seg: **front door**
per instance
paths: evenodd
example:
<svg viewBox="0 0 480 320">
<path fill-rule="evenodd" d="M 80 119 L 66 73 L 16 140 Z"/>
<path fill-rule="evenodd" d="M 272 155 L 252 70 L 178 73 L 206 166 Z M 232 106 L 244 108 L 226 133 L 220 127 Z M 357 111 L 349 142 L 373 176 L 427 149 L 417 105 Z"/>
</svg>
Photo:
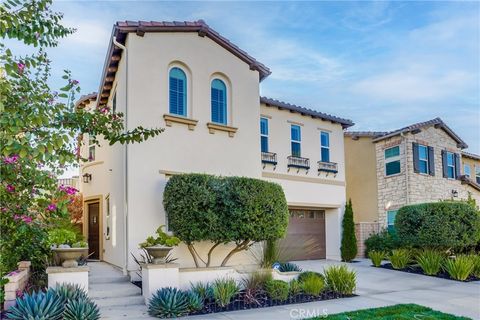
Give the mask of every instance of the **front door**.
<svg viewBox="0 0 480 320">
<path fill-rule="evenodd" d="M 100 249 L 99 240 L 100 242 L 99 233 L 99 202 L 88 203 L 88 240 L 90 259 L 100 259 L 99 251 Z"/>
</svg>

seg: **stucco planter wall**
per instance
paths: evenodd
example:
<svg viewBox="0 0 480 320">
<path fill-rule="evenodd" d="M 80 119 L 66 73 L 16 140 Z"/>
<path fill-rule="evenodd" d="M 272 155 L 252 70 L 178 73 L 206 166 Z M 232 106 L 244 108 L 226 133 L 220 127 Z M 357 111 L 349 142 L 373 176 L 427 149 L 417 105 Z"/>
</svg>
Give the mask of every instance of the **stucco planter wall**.
<svg viewBox="0 0 480 320">
<path fill-rule="evenodd" d="M 77 260 L 83 256 L 86 257 L 88 256 L 88 247 L 84 248 L 52 248 L 52 250 L 55 254 L 59 260 L 59 263 L 61 263 L 63 267 L 68 268 L 74 267 L 72 268 L 78 267 L 78 263 Z"/>
<path fill-rule="evenodd" d="M 273 269 L 272 274 L 272 278 L 275 280 L 279 280 L 287 282 L 289 282 L 295 279 L 297 279 L 301 272 L 297 271 L 287 272 L 281 272 L 275 269 Z"/>
<path fill-rule="evenodd" d="M 67 267 L 69 268 L 61 267 L 48 267 L 46 271 L 48 275 L 48 288 L 53 287 L 54 289 L 57 285 L 66 284 L 72 284 L 77 285 L 83 288 L 88 293 L 88 278 L 89 266 L 80 266 L 78 267 Z"/>
</svg>

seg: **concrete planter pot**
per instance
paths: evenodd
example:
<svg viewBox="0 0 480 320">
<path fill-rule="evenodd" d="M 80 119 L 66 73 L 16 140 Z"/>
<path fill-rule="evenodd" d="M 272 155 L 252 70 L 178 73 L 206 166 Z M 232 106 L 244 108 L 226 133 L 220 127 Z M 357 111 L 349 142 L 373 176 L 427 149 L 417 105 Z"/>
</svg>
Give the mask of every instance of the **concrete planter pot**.
<svg viewBox="0 0 480 320">
<path fill-rule="evenodd" d="M 165 259 L 169 253 L 173 248 L 168 246 L 159 245 L 157 246 L 146 247 L 145 249 L 150 256 L 153 257 L 153 264 L 163 264 L 165 263 Z"/>
<path fill-rule="evenodd" d="M 289 282 L 295 279 L 297 279 L 301 272 L 297 271 L 285 272 L 281 272 L 275 269 L 272 269 L 272 278 L 275 280 L 281 280 L 287 282 Z"/>
<path fill-rule="evenodd" d="M 84 247 L 86 248 L 52 248 L 52 250 L 56 255 L 58 257 L 59 261 L 63 267 L 68 268 L 73 268 L 78 267 L 78 263 L 77 261 L 81 256 L 87 257 L 88 255 L 88 247 Z"/>
</svg>

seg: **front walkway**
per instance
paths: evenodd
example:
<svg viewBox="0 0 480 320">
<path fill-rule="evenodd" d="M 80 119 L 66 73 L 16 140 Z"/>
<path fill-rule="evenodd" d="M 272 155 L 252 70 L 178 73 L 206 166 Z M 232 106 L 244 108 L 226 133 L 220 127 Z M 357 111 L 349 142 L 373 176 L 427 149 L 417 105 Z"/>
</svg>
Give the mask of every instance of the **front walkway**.
<svg viewBox="0 0 480 320">
<path fill-rule="evenodd" d="M 453 281 L 389 270 L 370 267 L 369 261 L 365 260 L 359 263 L 348 264 L 357 271 L 357 291 L 358 297 L 266 308 L 186 317 L 191 320 L 208 319 L 238 320 L 269 319 L 282 320 L 299 319 L 361 309 L 387 306 L 402 303 L 413 303 L 429 307 L 439 311 L 467 317 L 474 319 L 480 319 L 480 282 L 461 283 Z M 123 306 L 101 306 L 102 319 L 152 319 L 146 313 L 146 306 L 138 303 L 138 290 L 133 296 L 131 291 L 129 298 Z M 322 271 L 326 265 L 337 264 L 337 262 L 327 261 L 304 261 L 297 263 L 305 270 Z M 90 294 L 95 294 L 97 288 L 90 283 Z M 91 277 L 95 277 L 95 267 L 91 269 Z M 115 290 L 111 287 L 113 294 L 125 295 Z M 123 277 L 122 284 L 128 285 Z M 121 273 L 115 270 L 118 278 Z M 102 263 L 102 268 L 107 265 Z"/>
</svg>

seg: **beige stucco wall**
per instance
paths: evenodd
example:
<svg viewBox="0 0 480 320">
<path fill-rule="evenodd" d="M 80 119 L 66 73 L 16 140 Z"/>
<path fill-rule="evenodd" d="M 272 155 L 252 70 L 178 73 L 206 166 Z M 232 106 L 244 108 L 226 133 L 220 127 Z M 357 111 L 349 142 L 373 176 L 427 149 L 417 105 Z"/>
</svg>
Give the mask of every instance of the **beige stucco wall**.
<svg viewBox="0 0 480 320">
<path fill-rule="evenodd" d="M 345 136 L 344 140 L 345 144 L 346 187 L 347 198 L 352 200 L 354 215 L 354 219 L 356 223 L 363 222 L 378 222 L 378 210 L 377 201 L 378 197 L 377 186 L 376 156 L 375 145 L 372 141 L 372 137 L 360 137 L 356 140 L 349 136 Z"/>
<path fill-rule="evenodd" d="M 473 159 L 468 157 L 462 156 L 462 174 L 465 174 L 464 169 L 465 164 L 467 164 L 470 166 L 470 170 L 471 174 L 470 178 L 475 181 L 475 173 L 477 168 L 480 168 L 480 160 Z"/>
</svg>

